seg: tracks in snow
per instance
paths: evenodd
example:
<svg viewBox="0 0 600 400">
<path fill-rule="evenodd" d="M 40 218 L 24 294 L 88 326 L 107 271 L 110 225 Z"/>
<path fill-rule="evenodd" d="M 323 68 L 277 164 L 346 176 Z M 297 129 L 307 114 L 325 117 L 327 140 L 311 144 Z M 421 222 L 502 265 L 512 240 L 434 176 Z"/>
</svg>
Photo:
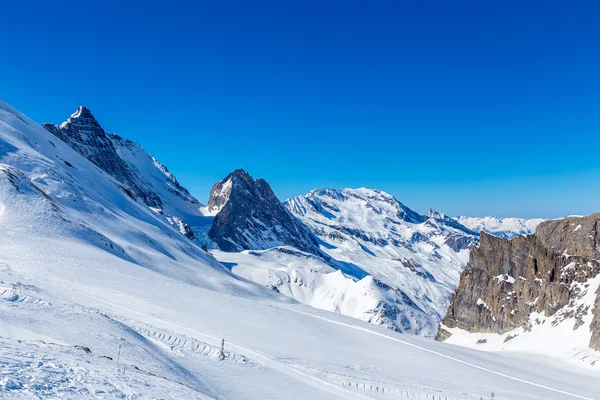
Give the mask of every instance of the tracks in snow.
<svg viewBox="0 0 600 400">
<path fill-rule="evenodd" d="M 25 294 L 23 294 L 12 289 L 0 289 L 0 299 L 11 302 L 17 303 L 21 303 L 51 306 L 51 303 L 36 297 Z"/>
<path fill-rule="evenodd" d="M 277 307 L 279 308 L 294 312 L 329 322 L 330 323 L 361 331 L 409 346 L 440 357 L 445 358 L 464 365 L 495 375 L 500 376 L 504 378 L 522 383 L 574 398 L 585 400 L 594 400 L 594 399 L 557 389 L 519 378 L 496 371 L 465 361 L 459 359 L 421 346 L 416 345 L 400 339 L 388 336 L 383 334 L 369 329 L 332 320 L 315 315 L 284 307 Z"/>
<path fill-rule="evenodd" d="M 278 361 L 262 353 L 242 346 L 229 341 L 228 348 L 240 353 L 247 355 L 250 359 L 274 370 L 320 390 L 344 399 L 356 399 L 363 400 L 372 398 L 367 396 L 326 381 Z M 163 325 L 169 325 L 181 332 L 187 332 L 192 335 L 205 341 L 213 346 L 219 346 L 221 338 L 216 337 L 160 319 L 128 308 L 112 302 L 87 294 L 85 295 L 89 297 L 115 308 L 127 311 L 129 313 L 139 315 L 146 319 L 151 319 Z"/>
</svg>

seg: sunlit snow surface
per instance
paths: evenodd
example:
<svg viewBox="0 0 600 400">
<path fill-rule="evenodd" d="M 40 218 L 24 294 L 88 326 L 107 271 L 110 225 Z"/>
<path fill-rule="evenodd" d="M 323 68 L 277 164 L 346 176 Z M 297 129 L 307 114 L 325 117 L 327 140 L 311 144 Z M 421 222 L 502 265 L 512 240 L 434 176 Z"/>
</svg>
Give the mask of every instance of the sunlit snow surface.
<svg viewBox="0 0 600 400">
<path fill-rule="evenodd" d="M 447 310 L 450 296 L 458 284 L 460 275 L 468 260 L 469 248 L 476 242 L 476 234 L 457 224 L 442 214 L 432 211 L 429 216 L 422 216 L 409 209 L 390 195 L 381 191 L 362 188 L 334 190 L 328 189 L 313 190 L 305 196 L 299 196 L 285 201 L 288 209 L 310 227 L 321 243 L 321 249 L 336 260 L 343 261 L 339 268 L 361 280 L 366 274 L 397 291 L 387 291 L 388 304 L 395 304 L 398 309 L 395 315 L 394 326 L 400 331 L 431 337 L 435 336 L 437 325 Z M 376 319 L 361 318 L 377 323 Z"/>
<path fill-rule="evenodd" d="M 526 235 L 534 233 L 536 228 L 541 222 L 545 221 L 545 219 L 536 218 L 532 219 L 513 218 L 481 217 L 471 217 L 461 216 L 456 218 L 457 221 L 467 227 L 477 232 L 483 231 L 500 237 L 509 238 L 521 235 Z"/>
<path fill-rule="evenodd" d="M 497 399 L 547 399 L 600 398 L 599 375 L 575 368 L 567 369 L 548 361 L 472 350 L 398 333 L 361 321 L 294 302 L 282 294 L 233 275 L 234 266 L 220 264 L 153 211 L 129 199 L 110 178 L 43 129 L 0 102 L 0 230 L 0 399 L 63 398 L 193 399 L 198 398 L 239 399 L 489 399 L 493 391 Z M 225 358 L 219 357 L 219 346 L 225 337 Z"/>
</svg>

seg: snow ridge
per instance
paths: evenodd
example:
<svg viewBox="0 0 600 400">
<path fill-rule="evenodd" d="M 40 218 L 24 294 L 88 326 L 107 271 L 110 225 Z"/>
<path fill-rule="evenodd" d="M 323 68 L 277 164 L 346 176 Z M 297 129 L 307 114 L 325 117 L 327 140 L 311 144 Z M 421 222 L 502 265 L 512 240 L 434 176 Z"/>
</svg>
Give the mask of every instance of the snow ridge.
<svg viewBox="0 0 600 400">
<path fill-rule="evenodd" d="M 426 336 L 435 335 L 436 328 L 433 324 L 444 316 L 450 295 L 456 286 L 461 272 L 467 262 L 469 250 L 477 241 L 477 234 L 441 213 L 432 211 L 426 216 L 418 214 L 383 191 L 361 188 L 357 189 L 319 189 L 285 201 L 286 207 L 306 224 L 320 241 L 321 250 L 339 262 L 342 271 L 359 280 L 371 275 L 375 284 L 396 300 L 389 302 L 383 301 L 378 305 L 384 310 L 379 314 L 394 321 L 394 329 Z M 375 318 L 372 322 L 387 325 L 387 320 Z"/>
</svg>

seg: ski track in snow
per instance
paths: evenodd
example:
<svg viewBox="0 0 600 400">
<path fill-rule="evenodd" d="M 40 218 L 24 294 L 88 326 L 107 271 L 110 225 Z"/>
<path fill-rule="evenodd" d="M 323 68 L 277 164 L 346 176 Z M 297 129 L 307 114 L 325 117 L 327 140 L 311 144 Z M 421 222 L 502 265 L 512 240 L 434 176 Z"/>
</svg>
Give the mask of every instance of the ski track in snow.
<svg viewBox="0 0 600 400">
<path fill-rule="evenodd" d="M 318 378 L 285 364 L 281 363 L 265 354 L 237 344 L 228 340 L 228 347 L 233 349 L 237 352 L 244 353 L 253 359 L 281 373 L 334 395 L 347 399 L 370 399 L 372 398 Z M 348 324 L 308 313 L 284 307 L 274 306 L 278 308 L 304 315 L 348 328 L 357 330 L 393 341 L 459 363 L 494 375 L 574 398 L 585 400 L 596 400 L 589 397 L 582 396 L 506 374 L 475 364 L 396 338 L 362 327 Z M 220 342 L 221 338 L 210 335 L 139 312 L 103 299 L 88 295 L 89 297 L 109 305 L 156 321 L 162 324 L 166 324 L 178 329 L 183 330 L 200 337 L 210 343 L 212 341 L 216 347 Z M 347 387 L 362 390 L 367 390 L 367 388 L 351 382 Z M 386 394 L 378 391 L 377 394 Z"/>
<path fill-rule="evenodd" d="M 345 399 L 371 399 L 370 397 L 348 390 L 326 381 L 320 379 L 277 361 L 267 355 L 236 344 L 228 340 L 228 347 L 233 349 L 237 352 L 242 352 L 248 355 L 252 359 L 259 362 L 272 369 L 318 389 Z M 162 324 L 169 325 L 180 330 L 187 331 L 194 335 L 199 336 L 208 343 L 212 342 L 216 346 L 220 345 L 221 338 L 216 337 L 157 318 L 128 308 L 100 298 L 88 294 L 87 296 L 101 302 L 109 305 L 153 320 Z"/>
<path fill-rule="evenodd" d="M 512 380 L 568 396 L 584 400 L 594 400 L 594 399 L 582 396 L 543 385 L 509 375 L 459 359 L 455 357 L 451 356 L 432 350 L 395 338 L 358 326 L 352 325 L 311 314 L 283 307 L 278 307 L 283 309 L 305 315 L 349 328 L 359 330 L 374 335 L 378 336 L 430 353 L 471 367 L 499 376 Z"/>
</svg>

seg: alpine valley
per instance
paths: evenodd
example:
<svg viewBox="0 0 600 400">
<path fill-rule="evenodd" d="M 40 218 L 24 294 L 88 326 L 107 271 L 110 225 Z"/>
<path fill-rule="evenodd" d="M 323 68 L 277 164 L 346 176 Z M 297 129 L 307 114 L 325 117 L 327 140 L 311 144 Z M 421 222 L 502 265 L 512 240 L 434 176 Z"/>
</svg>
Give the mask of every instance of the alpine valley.
<svg viewBox="0 0 600 400">
<path fill-rule="evenodd" d="M 166 167 L 136 143 L 104 130 L 89 109 L 80 106 L 64 123 L 39 125 L 8 104 L 0 103 L 0 398 L 255 399 L 546 399 L 600 399 L 600 281 L 599 214 L 546 221 L 538 219 L 451 217 L 433 209 L 421 215 L 382 190 L 322 188 L 281 202 L 265 179 L 256 179 L 240 168 L 213 185 L 207 205 L 201 204 Z"/>
</svg>

